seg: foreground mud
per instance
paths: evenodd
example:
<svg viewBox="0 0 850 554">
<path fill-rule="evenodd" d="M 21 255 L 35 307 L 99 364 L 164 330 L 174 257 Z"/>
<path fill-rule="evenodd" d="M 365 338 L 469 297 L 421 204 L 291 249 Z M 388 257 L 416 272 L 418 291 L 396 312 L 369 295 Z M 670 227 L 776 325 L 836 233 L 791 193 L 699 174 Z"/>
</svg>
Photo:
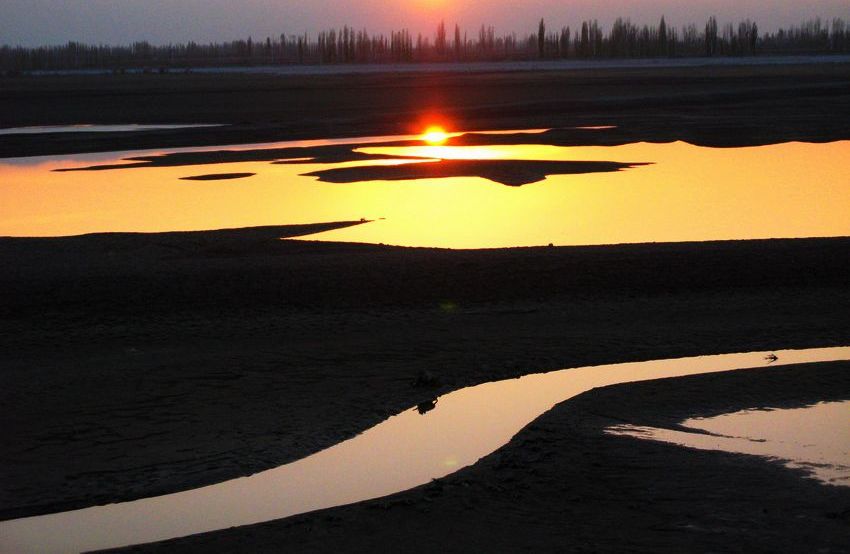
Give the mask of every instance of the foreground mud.
<svg viewBox="0 0 850 554">
<path fill-rule="evenodd" d="M 7 438 L 0 489 L 3 516 L 10 518 L 178 491 L 275 467 L 341 441 L 404 409 L 457 387 L 539 371 L 601 363 L 716 353 L 850 344 L 850 292 L 846 287 L 848 239 L 829 239 L 459 251 L 286 241 L 276 237 L 304 233 L 304 227 L 215 232 L 138 235 L 105 235 L 52 239 L 2 239 L 0 253 L 7 271 L 2 280 L 2 410 Z M 423 370 L 436 376 L 426 387 L 413 386 Z"/>
<path fill-rule="evenodd" d="M 739 371 L 621 385 L 593 390 L 560 404 L 524 429 L 505 447 L 453 475 L 413 490 L 380 499 L 257 525 L 120 550 L 124 552 L 250 552 L 276 550 L 291 552 L 364 552 L 382 550 L 413 552 L 521 552 L 847 552 L 847 527 L 850 520 L 850 488 L 824 485 L 780 464 L 752 456 L 686 449 L 671 445 L 604 434 L 605 427 L 624 423 L 672 426 L 688 416 L 708 416 L 741 408 L 795 406 L 827 399 L 847 399 L 850 395 L 850 363 L 838 362 Z"/>
</svg>

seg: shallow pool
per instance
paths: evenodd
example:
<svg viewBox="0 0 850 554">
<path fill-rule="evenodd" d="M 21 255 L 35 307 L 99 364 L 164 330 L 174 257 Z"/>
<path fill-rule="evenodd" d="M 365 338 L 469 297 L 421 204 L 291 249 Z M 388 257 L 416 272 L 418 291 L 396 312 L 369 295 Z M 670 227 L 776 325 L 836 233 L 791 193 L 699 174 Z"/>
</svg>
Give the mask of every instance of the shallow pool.
<svg viewBox="0 0 850 554">
<path fill-rule="evenodd" d="M 358 141 L 310 141 L 227 148 L 219 163 L 186 163 L 165 166 L 121 160 L 153 153 L 130 152 L 0 160 L 0 236 L 57 236 L 96 232 L 197 230 L 368 219 L 373 223 L 316 235 L 309 239 L 457 248 L 630 243 L 843 236 L 850 234 L 850 175 L 846 170 L 850 140 L 823 144 L 791 143 L 745 148 L 706 148 L 683 143 L 640 143 L 608 147 L 568 147 L 526 143 L 476 146 L 382 145 L 400 137 L 375 137 Z M 338 148 L 340 144 L 351 144 L 347 157 L 317 157 L 317 147 Z M 252 175 L 238 180 L 196 179 L 207 175 Z M 90 171 L 54 171 L 123 164 L 124 168 Z M 207 149 L 179 149 L 179 153 L 212 151 Z"/>
<path fill-rule="evenodd" d="M 818 480 L 838 486 L 850 486 L 850 402 L 828 402 L 800 408 L 760 410 L 744 410 L 708 418 L 694 418 L 683 421 L 681 425 L 694 431 L 688 431 L 624 425 L 610 427 L 608 433 L 671 443 L 686 447 L 707 450 L 716 450 L 762 456 L 782 461 L 788 467 L 802 469 Z"/>
</svg>

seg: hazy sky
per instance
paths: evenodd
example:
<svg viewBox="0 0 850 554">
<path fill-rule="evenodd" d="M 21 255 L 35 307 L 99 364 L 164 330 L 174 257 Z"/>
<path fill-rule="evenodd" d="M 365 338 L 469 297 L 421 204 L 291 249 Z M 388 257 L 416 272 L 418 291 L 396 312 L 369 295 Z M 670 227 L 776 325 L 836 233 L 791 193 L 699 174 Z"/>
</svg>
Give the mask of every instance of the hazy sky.
<svg viewBox="0 0 850 554">
<path fill-rule="evenodd" d="M 616 16 L 623 15 L 639 23 L 654 22 L 663 14 L 676 26 L 692 21 L 700 23 L 713 13 L 721 21 L 754 18 L 763 30 L 799 23 L 802 19 L 818 16 L 825 18 L 840 17 L 850 20 L 850 0 L 817 0 L 806 2 L 794 0 L 400 0 L 393 1 L 381 0 L 0 0 L 0 44 L 29 45 L 64 43 L 70 40 L 98 43 L 126 43 L 141 39 L 157 43 L 192 40 L 203 42 L 252 36 L 256 38 L 315 31 L 332 26 L 351 25 L 377 32 L 406 27 L 413 31 L 431 34 L 442 17 L 450 25 L 456 22 L 472 32 L 482 24 L 495 25 L 498 34 L 514 31 L 520 33 L 533 32 L 540 17 L 545 17 L 551 27 L 575 24 L 586 18 L 598 18 L 606 29 Z"/>
</svg>

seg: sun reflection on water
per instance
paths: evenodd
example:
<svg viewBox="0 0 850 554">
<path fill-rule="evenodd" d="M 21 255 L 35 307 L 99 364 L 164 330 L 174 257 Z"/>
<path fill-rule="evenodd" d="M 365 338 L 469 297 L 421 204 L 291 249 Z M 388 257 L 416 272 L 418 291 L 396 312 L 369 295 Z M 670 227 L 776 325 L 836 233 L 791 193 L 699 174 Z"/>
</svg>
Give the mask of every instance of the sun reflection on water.
<svg viewBox="0 0 850 554">
<path fill-rule="evenodd" d="M 442 127 L 436 126 L 429 126 L 422 135 L 422 140 L 430 145 L 442 145 L 451 137 Z"/>
<path fill-rule="evenodd" d="M 51 170 L 90 165 L 93 160 L 63 155 L 26 165 L 0 160 L 0 236 L 49 236 L 112 231 L 151 232 L 193 230 L 370 219 L 376 222 L 311 236 L 309 240 L 345 241 L 433 247 L 474 248 L 544 245 L 565 245 L 792 237 L 843 236 L 850 234 L 847 218 L 848 192 L 844 160 L 850 155 L 850 141 L 821 144 L 791 143 L 759 147 L 727 149 L 704 148 L 682 143 L 657 144 L 639 143 L 610 147 L 561 147 L 541 144 L 465 146 L 419 144 L 405 147 L 361 146 L 356 153 L 390 155 L 393 159 L 359 159 L 343 162 L 303 161 L 286 165 L 255 161 L 84 172 L 55 173 Z M 375 180 L 344 184 L 321 182 L 304 174 L 332 168 L 433 162 L 442 159 L 653 162 L 631 170 L 580 174 L 550 174 L 544 180 L 520 187 L 508 187 L 471 174 L 458 177 L 393 181 Z M 255 172 L 256 176 L 246 180 L 188 182 L 180 179 L 192 175 Z M 98 154 L 99 163 L 116 163 L 132 153 Z"/>
</svg>

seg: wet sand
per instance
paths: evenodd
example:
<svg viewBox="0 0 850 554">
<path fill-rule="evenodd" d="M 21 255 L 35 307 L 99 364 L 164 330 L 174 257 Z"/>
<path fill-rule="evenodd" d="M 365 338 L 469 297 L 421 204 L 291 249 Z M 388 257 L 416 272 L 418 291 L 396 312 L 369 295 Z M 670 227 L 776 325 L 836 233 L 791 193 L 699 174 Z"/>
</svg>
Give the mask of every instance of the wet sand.
<svg viewBox="0 0 850 554">
<path fill-rule="evenodd" d="M 91 235 L 64 239 L 0 239 L 0 258 L 7 269 L 0 278 L 0 323 L 6 346 L 0 351 L 2 415 L 7 424 L 0 499 L 5 519 L 180 490 L 252 473 L 297 459 L 362 431 L 388 416 L 462 386 L 539 371 L 599 363 L 715 353 L 850 344 L 849 238 L 486 250 L 444 250 L 279 240 L 316 229 L 297 226 L 193 233 Z M 423 370 L 437 376 L 433 388 L 413 386 Z"/>
<path fill-rule="evenodd" d="M 4 106 L 3 126 L 75 124 L 82 123 L 113 124 L 120 123 L 225 124 L 221 127 L 118 133 L 86 133 L 15 136 L 0 136 L 0 157 L 265 142 L 296 139 L 408 134 L 420 134 L 427 125 L 439 123 L 456 130 L 488 130 L 617 125 L 613 132 L 583 134 L 583 144 L 619 144 L 643 140 L 664 141 L 682 140 L 706 146 L 756 145 L 792 140 L 825 141 L 850 137 L 850 124 L 847 117 L 835 117 L 850 112 L 850 63 L 788 65 L 629 69 L 599 68 L 565 71 L 517 71 L 458 73 L 330 75 L 282 76 L 253 74 L 29 77 L 0 79 L 0 105 Z"/>
<path fill-rule="evenodd" d="M 744 407 L 784 407 L 846 397 L 850 387 L 850 362 L 836 362 L 733 371 L 717 374 L 625 384 L 593 390 L 557 406 L 518 433 L 508 445 L 470 467 L 424 486 L 377 500 L 307 514 L 273 522 L 120 550 L 124 552 L 371 552 L 376 551 L 429 552 L 846 552 L 850 519 L 850 488 L 823 485 L 800 472 L 758 457 L 681 448 L 677 446 L 605 434 L 605 428 L 623 423 L 671 427 L 689 415 L 710 416 Z"/>
</svg>

